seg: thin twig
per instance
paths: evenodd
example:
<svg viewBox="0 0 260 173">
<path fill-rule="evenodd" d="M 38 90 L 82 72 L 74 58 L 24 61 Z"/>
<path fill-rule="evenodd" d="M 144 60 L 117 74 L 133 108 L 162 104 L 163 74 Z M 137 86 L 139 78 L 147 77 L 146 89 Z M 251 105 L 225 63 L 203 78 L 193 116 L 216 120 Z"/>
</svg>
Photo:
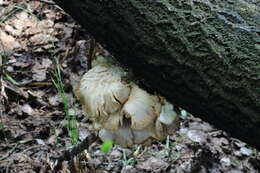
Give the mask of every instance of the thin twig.
<svg viewBox="0 0 260 173">
<path fill-rule="evenodd" d="M 39 1 L 50 5 L 55 5 L 55 3 L 53 1 L 49 0 L 41 0 Z"/>
<path fill-rule="evenodd" d="M 85 138 L 82 142 L 72 148 L 69 149 L 64 151 L 64 153 L 56 159 L 57 161 L 57 165 L 56 163 L 55 169 L 60 168 L 63 161 L 70 161 L 74 158 L 73 157 L 77 155 L 86 149 L 88 149 L 90 145 L 94 143 L 97 139 L 97 136 L 95 134 L 91 134 Z"/>
<path fill-rule="evenodd" d="M 87 57 L 87 70 L 89 70 L 93 67 L 91 67 L 91 62 L 93 59 L 95 55 L 95 49 L 96 43 L 95 39 L 91 39 L 90 45 L 89 54 Z"/>
<path fill-rule="evenodd" d="M 18 142 L 9 152 L 4 155 L 5 156 L 0 157 L 0 161 L 5 159 L 9 157 L 11 154 L 12 156 L 12 154 L 18 146 L 19 144 Z"/>
<path fill-rule="evenodd" d="M 52 82 L 29 82 L 31 83 L 27 83 L 26 85 L 31 86 L 49 86 L 53 85 Z"/>
</svg>

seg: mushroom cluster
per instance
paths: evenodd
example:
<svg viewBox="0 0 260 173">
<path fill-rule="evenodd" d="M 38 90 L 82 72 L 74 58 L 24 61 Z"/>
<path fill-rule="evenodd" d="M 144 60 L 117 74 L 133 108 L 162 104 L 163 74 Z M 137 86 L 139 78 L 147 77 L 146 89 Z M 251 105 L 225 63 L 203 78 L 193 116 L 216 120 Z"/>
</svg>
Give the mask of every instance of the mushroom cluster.
<svg viewBox="0 0 260 173">
<path fill-rule="evenodd" d="M 147 144 L 147 145 L 156 140 L 163 140 L 169 134 L 173 133 L 179 127 L 178 115 L 174 110 L 174 106 L 163 97 L 158 95 L 153 95 L 140 88 L 139 86 L 132 81 L 127 79 L 128 73 L 123 70 L 113 58 L 98 56 L 92 62 L 93 68 L 84 74 L 76 90 L 76 94 L 82 105 L 83 109 L 86 114 L 94 124 L 95 129 L 99 132 L 99 137 L 104 141 L 111 140 L 115 143 L 127 148 L 135 144 Z"/>
</svg>

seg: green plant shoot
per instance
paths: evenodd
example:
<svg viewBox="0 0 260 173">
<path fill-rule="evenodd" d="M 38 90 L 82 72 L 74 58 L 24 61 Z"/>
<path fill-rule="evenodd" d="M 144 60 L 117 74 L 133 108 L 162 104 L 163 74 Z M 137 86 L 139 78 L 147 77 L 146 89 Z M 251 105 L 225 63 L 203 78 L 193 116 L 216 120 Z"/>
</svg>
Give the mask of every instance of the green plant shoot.
<svg viewBox="0 0 260 173">
<path fill-rule="evenodd" d="M 110 149 L 113 145 L 113 141 L 107 141 L 103 142 L 103 144 L 101 145 L 101 149 L 104 153 L 108 153 Z"/>
</svg>

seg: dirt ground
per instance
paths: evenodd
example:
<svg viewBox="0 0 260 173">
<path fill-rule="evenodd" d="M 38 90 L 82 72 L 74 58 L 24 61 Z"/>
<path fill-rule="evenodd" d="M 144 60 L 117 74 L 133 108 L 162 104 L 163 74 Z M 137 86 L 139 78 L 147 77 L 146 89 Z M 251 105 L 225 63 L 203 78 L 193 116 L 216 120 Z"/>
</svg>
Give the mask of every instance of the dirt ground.
<svg viewBox="0 0 260 173">
<path fill-rule="evenodd" d="M 82 140 L 92 132 L 93 128 L 92 124 L 83 114 L 80 106 L 74 95 L 74 89 L 86 68 L 86 57 L 89 51 L 91 36 L 70 17 L 50 0 L 33 1 L 25 0 L 8 1 L 0 0 L 0 134 L 0 173 L 19 172 L 27 173 L 54 172 L 55 161 L 53 157 L 60 155 L 64 150 L 72 147 L 77 139 Z M 170 136 L 165 141 L 153 143 L 150 147 L 136 146 L 126 149 L 119 146 L 113 146 L 109 152 L 105 153 L 100 150 L 101 142 L 97 141 L 91 145 L 89 149 L 74 158 L 72 162 L 64 161 L 58 172 L 96 172 L 100 173 L 111 172 L 131 173 L 148 172 L 189 173 L 195 172 L 204 173 L 260 173 L 260 152 L 237 139 L 230 137 L 224 132 L 215 128 L 209 124 L 183 111 L 181 115 L 181 127 L 174 135 Z M 97 53 L 108 57 L 109 53 L 98 44 L 96 44 Z M 63 89 L 58 87 L 63 85 Z"/>
</svg>

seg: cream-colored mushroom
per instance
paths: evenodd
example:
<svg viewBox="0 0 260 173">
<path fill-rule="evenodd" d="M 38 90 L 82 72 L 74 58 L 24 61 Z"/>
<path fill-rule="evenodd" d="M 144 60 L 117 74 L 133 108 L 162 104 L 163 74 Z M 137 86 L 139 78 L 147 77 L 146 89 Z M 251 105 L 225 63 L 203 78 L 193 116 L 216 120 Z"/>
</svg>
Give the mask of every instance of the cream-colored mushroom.
<svg viewBox="0 0 260 173">
<path fill-rule="evenodd" d="M 84 108 L 84 110 L 90 118 L 94 121 L 98 121 L 102 124 L 104 124 L 111 129 L 117 129 L 119 125 L 112 121 L 110 119 L 116 120 L 117 123 L 120 123 L 121 109 L 123 105 L 129 97 L 130 91 L 130 85 L 124 82 L 120 79 L 124 76 L 124 72 L 119 68 L 121 67 L 105 64 L 101 64 L 93 68 L 82 77 L 81 81 L 76 93 Z M 109 126 L 109 122 L 114 123 Z"/>
<path fill-rule="evenodd" d="M 159 102 L 159 98 L 156 96 L 151 95 L 142 89 L 137 86 L 136 84 L 132 84 L 132 87 L 130 95 L 127 101 L 124 105 L 122 111 L 123 113 L 126 117 L 131 119 L 131 128 L 137 130 L 142 130 L 154 122 L 160 111 L 161 104 Z"/>
<path fill-rule="evenodd" d="M 99 131 L 99 136 L 103 141 L 110 140 L 125 147 L 131 146 L 134 144 L 149 144 L 156 140 L 163 140 L 169 133 L 173 133 L 178 126 L 178 116 L 174 110 L 173 105 L 167 101 L 164 97 L 148 93 L 133 82 L 124 81 L 128 74 L 111 58 L 97 57 L 92 63 L 93 68 L 84 74 L 77 89 L 76 94 L 83 106 L 83 109 L 93 122 L 96 128 L 95 129 Z"/>
<path fill-rule="evenodd" d="M 166 125 L 168 125 L 172 124 L 175 119 L 177 118 L 177 114 L 174 110 L 174 106 L 173 105 L 166 101 L 166 99 L 163 99 L 163 104 L 161 108 L 159 119 L 159 121 Z"/>
<path fill-rule="evenodd" d="M 103 140 L 101 141 L 106 141 L 110 140 L 117 144 L 118 144 L 124 147 L 129 147 L 133 145 L 134 144 L 133 135 L 131 129 L 124 125 L 119 128 L 120 129 L 114 130 L 101 129 L 99 132 L 99 137 Z"/>
</svg>

